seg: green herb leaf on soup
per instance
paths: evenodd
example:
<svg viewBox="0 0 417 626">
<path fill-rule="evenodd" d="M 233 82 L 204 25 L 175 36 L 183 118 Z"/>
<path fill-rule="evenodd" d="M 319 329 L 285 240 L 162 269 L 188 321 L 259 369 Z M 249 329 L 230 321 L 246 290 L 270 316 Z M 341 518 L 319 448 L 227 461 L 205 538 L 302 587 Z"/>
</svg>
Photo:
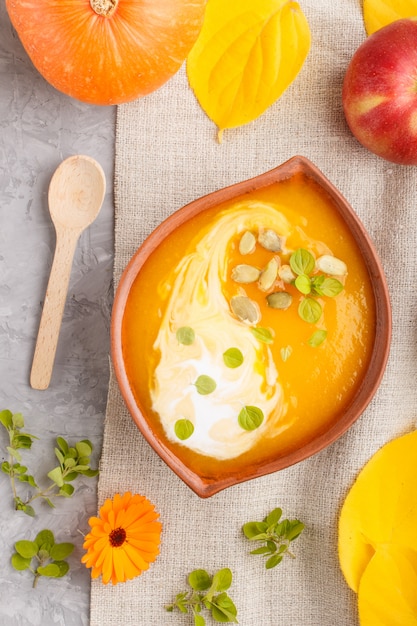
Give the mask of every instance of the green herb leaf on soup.
<svg viewBox="0 0 417 626">
<path fill-rule="evenodd" d="M 305 321 L 312 324 L 316 323 L 320 320 L 322 313 L 322 308 L 319 302 L 311 298 L 307 297 L 302 299 L 299 305 L 298 309 L 298 313 L 301 318 Z"/>
<path fill-rule="evenodd" d="M 291 346 L 288 346 L 281 348 L 280 352 L 281 358 L 285 363 L 291 355 L 292 353 L 292 348 Z"/>
<path fill-rule="evenodd" d="M 311 336 L 308 341 L 308 344 L 312 347 L 317 347 L 321 345 L 325 340 L 327 336 L 327 331 L 325 330 L 320 329 L 320 330 L 315 331 Z"/>
<path fill-rule="evenodd" d="M 315 267 L 315 260 L 312 254 L 308 251 L 302 248 L 299 248 L 291 255 L 289 260 L 290 266 L 293 272 L 298 275 L 308 275 L 312 273 Z"/>
<path fill-rule="evenodd" d="M 242 429 L 247 431 L 251 431 L 256 429 L 263 423 L 264 415 L 261 409 L 255 406 L 246 405 L 242 408 L 238 416 L 238 422 Z"/>
<path fill-rule="evenodd" d="M 190 420 L 184 418 L 176 421 L 174 427 L 175 433 L 178 438 L 183 441 L 189 438 L 193 434 L 194 430 L 194 426 Z"/>
<path fill-rule="evenodd" d="M 197 379 L 195 383 L 196 388 L 198 393 L 202 395 L 207 395 L 212 393 L 216 388 L 216 382 L 210 377 L 206 375 L 200 375 Z"/>
<path fill-rule="evenodd" d="M 271 330 L 267 328 L 261 327 L 251 327 L 250 329 L 255 338 L 264 343 L 269 344 L 273 343 L 273 335 Z"/>
<path fill-rule="evenodd" d="M 302 294 L 307 295 L 311 292 L 312 288 L 311 284 L 311 280 L 307 275 L 303 274 L 297 276 L 294 283 L 296 288 L 302 293 Z"/>
<path fill-rule="evenodd" d="M 190 345 L 194 342 L 195 338 L 195 333 L 194 331 L 191 327 L 185 326 L 177 329 L 176 333 L 176 337 L 179 343 L 185 345 Z"/>
<path fill-rule="evenodd" d="M 343 284 L 339 280 L 335 278 L 325 278 L 319 287 L 320 291 L 319 295 L 330 297 L 334 297 L 340 293 L 344 288 Z"/>
<path fill-rule="evenodd" d="M 239 367 L 243 363 L 244 359 L 242 352 L 237 348 L 232 347 L 227 350 L 223 353 L 223 359 L 226 366 L 233 369 Z"/>
</svg>

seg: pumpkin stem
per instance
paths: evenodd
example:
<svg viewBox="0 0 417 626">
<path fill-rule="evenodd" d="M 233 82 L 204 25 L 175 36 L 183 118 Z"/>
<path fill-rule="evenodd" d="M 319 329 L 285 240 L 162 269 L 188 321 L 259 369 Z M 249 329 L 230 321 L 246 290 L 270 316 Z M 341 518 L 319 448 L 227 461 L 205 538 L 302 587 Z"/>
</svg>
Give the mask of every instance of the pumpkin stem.
<svg viewBox="0 0 417 626">
<path fill-rule="evenodd" d="M 101 16 L 108 17 L 115 11 L 118 4 L 119 0 L 90 0 L 90 5 L 94 12 Z"/>
</svg>

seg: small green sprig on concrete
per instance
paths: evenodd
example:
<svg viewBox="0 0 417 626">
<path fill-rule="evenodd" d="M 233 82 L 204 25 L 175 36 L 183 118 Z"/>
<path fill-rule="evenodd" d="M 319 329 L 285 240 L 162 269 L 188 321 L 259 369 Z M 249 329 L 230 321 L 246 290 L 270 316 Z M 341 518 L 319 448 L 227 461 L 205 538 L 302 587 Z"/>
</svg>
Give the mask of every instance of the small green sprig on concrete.
<svg viewBox="0 0 417 626">
<path fill-rule="evenodd" d="M 237 618 L 237 610 L 232 600 L 226 592 L 232 584 L 232 571 L 228 568 L 224 568 L 216 572 L 212 577 L 207 571 L 201 569 L 193 570 L 188 577 L 188 583 L 191 589 L 177 594 L 173 603 L 165 608 L 169 613 L 177 609 L 183 613 L 192 613 L 194 621 L 194 626 L 205 626 L 206 622 L 204 617 L 201 613 L 203 609 L 207 609 L 216 622 L 231 623 L 238 623 Z"/>
<path fill-rule="evenodd" d="M 11 558 L 11 563 L 14 568 L 19 571 L 30 570 L 34 576 L 33 587 L 36 587 L 38 580 L 41 576 L 52 578 L 59 578 L 64 576 L 69 570 L 69 563 L 65 560 L 72 552 L 75 546 L 71 543 L 55 543 L 54 534 L 49 529 L 44 529 L 38 533 L 34 541 L 26 540 L 20 540 L 15 543 L 15 552 Z"/>
<path fill-rule="evenodd" d="M 304 528 L 304 524 L 298 520 L 281 519 L 282 513 L 282 508 L 276 508 L 260 522 L 248 522 L 243 525 L 242 530 L 247 539 L 251 541 L 257 541 L 264 544 L 250 552 L 251 554 L 260 555 L 267 557 L 265 564 L 266 569 L 271 569 L 277 566 L 281 562 L 285 555 L 295 558 L 293 553 L 289 549 L 291 543 L 300 535 Z"/>
<path fill-rule="evenodd" d="M 35 516 L 35 511 L 32 505 L 33 501 L 40 498 L 46 502 L 49 506 L 54 507 L 52 499 L 58 497 L 70 497 L 74 492 L 74 486 L 70 484 L 80 475 L 91 477 L 97 476 L 98 470 L 90 468 L 90 458 L 93 448 L 90 440 L 80 440 L 72 448 L 64 438 L 58 437 L 55 452 L 59 465 L 46 474 L 52 483 L 47 488 L 43 489 L 38 485 L 33 475 L 29 474 L 27 466 L 22 463 L 21 449 L 31 449 L 32 443 L 38 438 L 23 431 L 24 425 L 24 420 L 21 413 L 13 413 L 8 410 L 2 410 L 0 414 L 0 422 L 7 431 L 9 439 L 9 445 L 5 447 L 9 455 L 9 459 L 1 464 L 1 471 L 9 476 L 15 509 L 20 510 L 30 516 Z M 25 500 L 18 494 L 18 482 L 25 483 L 35 491 Z"/>
</svg>

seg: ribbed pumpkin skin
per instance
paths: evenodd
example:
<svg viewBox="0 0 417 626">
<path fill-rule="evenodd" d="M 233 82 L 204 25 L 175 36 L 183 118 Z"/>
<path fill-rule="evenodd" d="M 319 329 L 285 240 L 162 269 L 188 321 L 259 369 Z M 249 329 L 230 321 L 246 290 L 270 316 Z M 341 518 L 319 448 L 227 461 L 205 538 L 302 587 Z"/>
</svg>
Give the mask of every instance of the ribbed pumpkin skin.
<svg viewBox="0 0 417 626">
<path fill-rule="evenodd" d="M 102 105 L 117 104 L 129 101 L 145 95 L 159 88 L 178 70 L 194 43 L 201 29 L 206 0 L 120 0 L 112 13 L 107 16 L 97 14 L 90 4 L 90 0 L 6 0 L 6 6 L 12 23 L 25 49 L 36 68 L 48 82 L 60 91 L 83 102 Z"/>
</svg>

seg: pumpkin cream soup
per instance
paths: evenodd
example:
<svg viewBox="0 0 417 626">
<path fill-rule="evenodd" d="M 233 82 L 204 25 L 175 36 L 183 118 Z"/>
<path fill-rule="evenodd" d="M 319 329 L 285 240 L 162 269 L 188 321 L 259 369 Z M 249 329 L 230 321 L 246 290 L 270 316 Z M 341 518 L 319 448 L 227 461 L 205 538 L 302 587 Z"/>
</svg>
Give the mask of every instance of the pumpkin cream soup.
<svg viewBox="0 0 417 626">
<path fill-rule="evenodd" d="M 373 292 L 362 256 L 348 228 L 321 187 L 303 173 L 202 212 L 173 231 L 146 261 L 130 289 L 123 321 L 123 354 L 132 390 L 147 419 L 156 421 L 159 436 L 188 467 L 208 476 L 222 470 L 235 471 L 243 465 L 292 451 L 327 429 L 352 399 L 368 366 L 375 334 L 375 306 Z"/>
</svg>

